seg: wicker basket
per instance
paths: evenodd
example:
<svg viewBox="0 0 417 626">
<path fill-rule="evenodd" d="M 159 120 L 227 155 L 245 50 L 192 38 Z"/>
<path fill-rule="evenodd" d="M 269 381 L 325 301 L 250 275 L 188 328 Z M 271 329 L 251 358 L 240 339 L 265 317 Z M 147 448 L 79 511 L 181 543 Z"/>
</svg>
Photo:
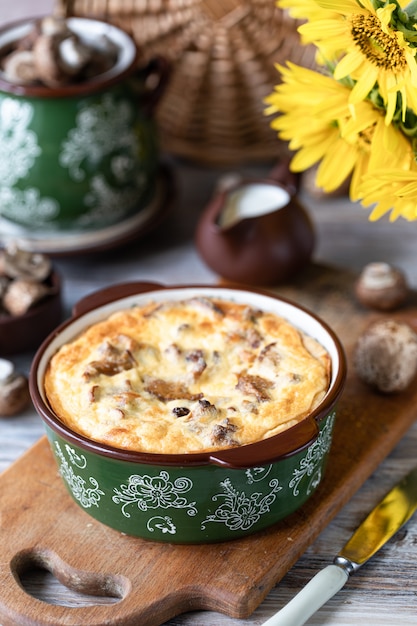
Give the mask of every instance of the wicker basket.
<svg viewBox="0 0 417 626">
<path fill-rule="evenodd" d="M 246 162 L 277 160 L 287 152 L 286 144 L 279 141 L 264 113 L 264 99 L 273 89 L 280 78 L 274 64 L 290 60 L 310 68 L 314 63 L 314 50 L 300 45 L 297 30 L 298 22 L 276 7 L 275 0 L 60 0 L 58 4 L 70 15 L 103 19 L 121 27 L 133 36 L 145 59 L 159 53 L 172 62 L 173 71 L 169 86 L 158 108 L 157 119 L 163 148 L 166 152 L 204 164 L 228 166 Z"/>
</svg>

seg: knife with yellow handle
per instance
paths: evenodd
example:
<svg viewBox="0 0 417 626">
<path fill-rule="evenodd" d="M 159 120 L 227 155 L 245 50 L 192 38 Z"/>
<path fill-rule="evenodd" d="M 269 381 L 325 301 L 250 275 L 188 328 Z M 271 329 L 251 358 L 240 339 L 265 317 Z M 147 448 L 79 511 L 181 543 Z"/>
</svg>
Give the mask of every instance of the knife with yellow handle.
<svg viewBox="0 0 417 626">
<path fill-rule="evenodd" d="M 409 520 L 417 508 L 417 467 L 406 476 L 382 499 L 361 524 L 330 565 L 319 572 L 289 603 L 263 624 L 263 626 L 301 626 L 322 606 L 346 584 L 350 574 L 355 572 L 366 562 Z"/>
</svg>

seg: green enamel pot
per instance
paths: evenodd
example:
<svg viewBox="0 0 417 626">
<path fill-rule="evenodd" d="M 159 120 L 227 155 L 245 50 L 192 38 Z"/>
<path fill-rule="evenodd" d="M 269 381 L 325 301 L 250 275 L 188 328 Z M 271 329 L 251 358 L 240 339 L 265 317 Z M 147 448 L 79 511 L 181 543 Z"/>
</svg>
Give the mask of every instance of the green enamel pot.
<svg viewBox="0 0 417 626">
<path fill-rule="evenodd" d="M 99 20 L 83 18 L 68 18 L 68 25 L 84 42 L 93 44 L 105 35 L 119 50 L 116 63 L 110 70 L 83 82 L 54 87 L 42 85 L 20 85 L 9 82 L 0 70 L 0 215 L 3 219 L 2 228 L 18 235 L 34 231 L 45 233 L 90 232 L 120 222 L 149 205 L 155 193 L 159 157 L 157 135 L 153 113 L 167 83 L 168 67 L 162 58 L 155 58 L 140 68 L 135 43 L 123 30 Z M 0 31 L 0 50 L 6 50 L 16 41 L 28 34 L 34 26 L 35 19 L 3 27 Z"/>
<path fill-rule="evenodd" d="M 141 538 L 174 543 L 200 543 L 224 541 L 246 536 L 273 525 L 298 509 L 310 498 L 322 481 L 331 445 L 337 405 L 346 377 L 346 361 L 340 341 L 331 329 L 315 315 L 288 300 L 245 289 L 201 286 L 169 287 L 148 283 L 129 283 L 114 286 L 88 296 L 75 307 L 73 317 L 65 322 L 44 341 L 34 358 L 30 375 L 30 389 L 33 402 L 45 425 L 48 438 L 63 481 L 70 495 L 85 512 L 113 529 Z M 119 449 L 87 439 L 65 426 L 50 408 L 44 389 L 44 375 L 50 359 L 59 347 L 71 340 L 90 325 L 106 318 L 113 312 L 152 300 L 181 299 L 196 296 L 219 297 L 277 313 L 318 340 L 330 353 L 332 366 L 331 381 L 327 394 L 319 406 L 297 425 L 277 435 L 256 443 L 209 453 L 167 454 L 133 452 Z"/>
</svg>

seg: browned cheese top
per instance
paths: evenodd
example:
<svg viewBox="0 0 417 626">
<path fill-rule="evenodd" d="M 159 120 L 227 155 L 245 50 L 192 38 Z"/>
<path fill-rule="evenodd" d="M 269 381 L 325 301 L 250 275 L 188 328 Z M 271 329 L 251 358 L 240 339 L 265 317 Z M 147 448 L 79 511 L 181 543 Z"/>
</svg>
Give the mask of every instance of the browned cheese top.
<svg viewBox="0 0 417 626">
<path fill-rule="evenodd" d="M 227 300 L 201 297 L 184 300 L 153 302 L 114 313 L 107 319 L 91 326 L 71 342 L 61 347 L 49 363 L 45 378 L 45 390 L 52 409 L 69 428 L 91 439 L 124 449 L 169 454 L 207 451 L 249 444 L 275 435 L 300 421 L 319 404 L 328 389 L 330 376 L 330 356 L 316 340 L 297 329 L 288 321 L 274 314 Z"/>
</svg>

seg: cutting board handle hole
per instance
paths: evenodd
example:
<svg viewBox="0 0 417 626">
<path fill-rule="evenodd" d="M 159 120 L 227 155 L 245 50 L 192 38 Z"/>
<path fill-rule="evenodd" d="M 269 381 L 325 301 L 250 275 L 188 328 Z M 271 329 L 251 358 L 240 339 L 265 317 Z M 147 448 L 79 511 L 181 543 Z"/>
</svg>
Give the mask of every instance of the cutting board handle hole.
<svg viewBox="0 0 417 626">
<path fill-rule="evenodd" d="M 69 607 L 79 607 L 81 602 L 84 606 L 93 605 L 114 604 L 121 601 L 129 594 L 131 587 L 130 581 L 125 576 L 98 573 L 76 569 L 64 561 L 52 550 L 40 548 L 22 550 L 14 556 L 10 564 L 13 575 L 23 589 L 30 595 L 47 603 Z M 60 593 L 58 594 L 56 584 L 53 597 L 48 597 L 47 591 L 53 578 L 59 582 Z"/>
</svg>

